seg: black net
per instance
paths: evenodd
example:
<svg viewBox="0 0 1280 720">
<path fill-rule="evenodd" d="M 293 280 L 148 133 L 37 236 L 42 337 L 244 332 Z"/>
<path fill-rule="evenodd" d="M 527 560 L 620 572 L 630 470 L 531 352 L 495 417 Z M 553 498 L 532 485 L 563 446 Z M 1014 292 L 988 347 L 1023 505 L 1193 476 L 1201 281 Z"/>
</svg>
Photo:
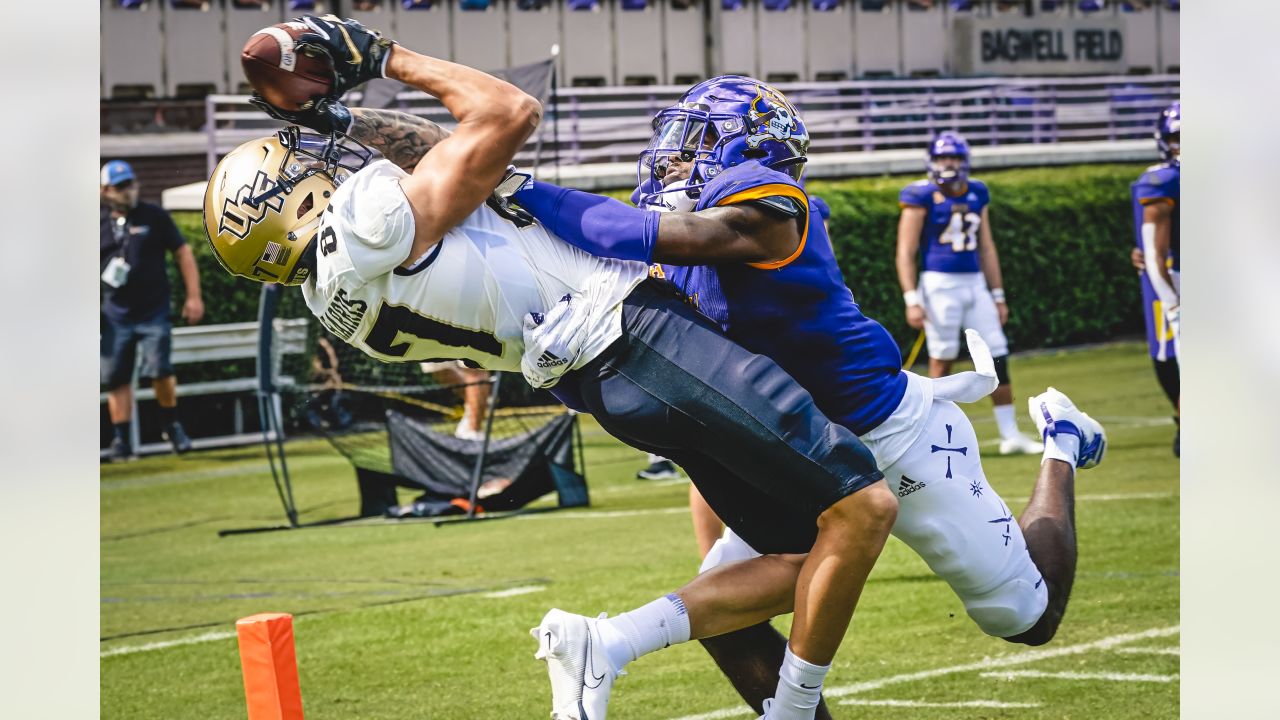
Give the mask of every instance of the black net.
<svg viewBox="0 0 1280 720">
<path fill-rule="evenodd" d="M 481 468 L 477 497 L 479 511 L 516 509 L 548 493 L 558 491 L 560 506 L 588 503 L 577 451 L 575 418 L 548 393 L 532 390 L 517 373 L 500 378 L 487 371 L 464 367 L 456 362 L 386 364 L 371 358 L 322 330 L 313 330 L 310 378 L 285 394 L 288 415 L 302 430 L 320 433 L 355 466 L 362 490 L 362 515 L 419 516 L 467 512 L 477 465 Z M 414 504 L 395 505 L 394 485 L 422 490 Z"/>
</svg>

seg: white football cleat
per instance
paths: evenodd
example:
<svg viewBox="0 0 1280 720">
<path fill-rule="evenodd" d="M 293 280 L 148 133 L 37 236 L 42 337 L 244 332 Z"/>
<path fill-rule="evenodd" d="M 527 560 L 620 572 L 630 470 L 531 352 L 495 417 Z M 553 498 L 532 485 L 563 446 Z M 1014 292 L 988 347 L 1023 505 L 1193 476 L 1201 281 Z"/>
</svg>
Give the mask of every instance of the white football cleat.
<svg viewBox="0 0 1280 720">
<path fill-rule="evenodd" d="M 1051 386 L 1043 393 L 1028 399 L 1029 414 L 1043 438 L 1065 434 L 1073 435 L 1078 438 L 1080 447 L 1076 463 L 1076 468 L 1085 469 L 1094 467 L 1102 461 L 1106 448 L 1105 431 L 1101 424 L 1077 408 L 1067 396 Z"/>
<path fill-rule="evenodd" d="M 612 667 L 597 629 L 598 620 L 552 608 L 544 617 L 538 627 L 531 629 L 531 634 L 540 644 L 534 658 L 546 661 L 552 688 L 552 706 L 551 716 L 552 720 L 605 720 L 612 683 L 620 673 Z"/>
<path fill-rule="evenodd" d="M 999 454 L 1004 455 L 1027 454 L 1037 454 L 1043 451 L 1044 447 L 1043 443 L 1036 440 L 1020 432 L 1011 437 L 1002 439 L 999 446 Z"/>
</svg>

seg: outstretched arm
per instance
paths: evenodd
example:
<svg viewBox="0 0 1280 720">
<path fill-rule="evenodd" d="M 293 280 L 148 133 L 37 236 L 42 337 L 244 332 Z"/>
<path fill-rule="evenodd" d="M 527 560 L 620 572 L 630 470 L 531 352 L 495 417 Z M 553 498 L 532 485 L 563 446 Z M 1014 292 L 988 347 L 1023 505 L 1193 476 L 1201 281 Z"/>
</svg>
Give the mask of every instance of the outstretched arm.
<svg viewBox="0 0 1280 720">
<path fill-rule="evenodd" d="M 513 198 L 557 236 L 573 245 L 598 256 L 686 265 L 726 262 L 771 262 L 789 257 L 799 245 L 801 233 L 797 217 L 764 210 L 753 204 L 738 204 L 695 211 L 662 213 L 636 208 L 606 197 L 536 181 L 532 187 L 516 193 Z"/>
<path fill-rule="evenodd" d="M 386 75 L 437 97 L 458 122 L 454 132 L 440 139 L 415 167 L 410 177 L 401 181 L 401 186 L 413 210 L 415 222 L 415 238 L 407 262 L 414 261 L 440 240 L 446 232 L 476 210 L 490 195 L 502 179 L 515 154 L 541 121 L 541 106 L 537 100 L 510 84 L 479 70 L 419 54 L 398 45 L 392 48 L 386 67 Z"/>
<path fill-rule="evenodd" d="M 426 118 L 397 111 L 362 108 L 352 108 L 353 122 L 348 134 L 356 140 L 377 150 L 387 159 L 411 174 L 417 165 L 429 150 L 452 133 Z"/>
</svg>

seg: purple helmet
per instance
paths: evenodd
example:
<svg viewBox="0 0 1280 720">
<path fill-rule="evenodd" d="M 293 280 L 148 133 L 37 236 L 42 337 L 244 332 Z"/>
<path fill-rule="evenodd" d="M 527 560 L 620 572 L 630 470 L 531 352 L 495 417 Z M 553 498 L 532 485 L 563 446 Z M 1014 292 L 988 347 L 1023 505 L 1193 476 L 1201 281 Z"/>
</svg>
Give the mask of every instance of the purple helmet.
<svg viewBox="0 0 1280 720">
<path fill-rule="evenodd" d="M 936 136 L 929 146 L 926 166 L 930 179 L 935 183 L 939 185 L 963 181 L 967 180 L 970 168 L 970 151 L 967 142 L 959 133 L 952 131 L 943 131 Z M 937 164 L 937 159 L 944 156 L 956 156 L 962 160 L 959 169 L 945 168 Z"/>
<path fill-rule="evenodd" d="M 1176 166 L 1180 166 L 1180 126 L 1181 118 L 1180 101 L 1174 101 L 1170 106 L 1162 111 L 1158 119 L 1155 134 L 1156 145 L 1162 160 Z"/>
<path fill-rule="evenodd" d="M 797 180 L 801 178 L 809 144 L 807 129 L 795 108 L 780 91 L 750 77 L 727 75 L 713 78 L 693 86 L 671 107 L 659 112 L 653 121 L 654 133 L 649 145 L 640 157 L 637 170 L 638 189 L 632 198 L 641 206 L 663 204 L 661 194 L 682 189 L 689 197 L 696 197 L 703 186 L 723 170 L 753 159 L 768 167 L 788 174 Z M 666 190 L 662 181 L 673 158 L 694 163 L 688 182 Z"/>
</svg>

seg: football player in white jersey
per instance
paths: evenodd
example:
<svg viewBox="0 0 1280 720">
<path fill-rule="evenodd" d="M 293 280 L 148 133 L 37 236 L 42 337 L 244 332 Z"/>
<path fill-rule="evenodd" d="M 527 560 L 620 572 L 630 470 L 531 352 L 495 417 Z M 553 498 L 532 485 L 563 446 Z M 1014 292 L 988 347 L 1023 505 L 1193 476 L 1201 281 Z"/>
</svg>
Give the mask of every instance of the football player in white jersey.
<svg viewBox="0 0 1280 720">
<path fill-rule="evenodd" d="M 1008 367 L 1008 344 L 1003 328 L 1009 312 L 987 210 L 991 199 L 985 183 L 969 177 L 969 146 L 958 133 L 944 131 L 931 142 L 928 154 L 929 177 L 907 185 L 900 194 L 901 213 L 897 240 L 896 265 L 906 307 L 906 320 L 911 327 L 925 331 L 931 378 L 948 375 L 960 349 L 962 329 L 974 328 L 989 346 L 995 358 L 999 384 L 992 396 L 995 418 L 1001 437 L 1000 454 L 1040 453 L 1044 446 L 1018 430 Z M 917 256 L 922 256 L 922 270 L 917 278 Z"/>
<path fill-rule="evenodd" d="M 215 254 L 229 272 L 255 280 L 301 285 L 308 305 L 329 330 L 370 355 L 388 361 L 463 359 L 492 370 L 519 370 L 535 385 L 551 388 L 566 403 L 592 413 L 609 432 L 646 451 L 679 450 L 715 469 L 714 484 L 702 488 L 721 518 L 768 556 L 709 572 L 614 623 L 552 611 L 536 629 L 540 655 L 549 661 L 555 717 L 605 719 L 618 651 L 633 657 L 661 646 L 728 632 L 795 609 L 790 648 L 818 665 L 829 663 L 842 639 L 863 585 L 896 519 L 897 503 L 873 457 L 851 432 L 822 416 L 807 393 L 774 363 L 731 343 L 715 324 L 686 305 L 670 286 L 648 278 L 647 262 L 600 259 L 569 246 L 495 195 L 512 158 L 540 120 L 537 101 L 490 75 L 409 51 L 348 20 L 308 17 L 304 22 L 322 31 L 300 37 L 298 46 L 328 53 L 336 70 L 332 96 L 317 98 L 306 111 L 288 112 L 259 103 L 270 114 L 327 133 L 312 137 L 291 126 L 276 136 L 248 142 L 225 157 L 214 170 L 205 197 L 205 227 Z M 628 241 L 672 253 L 710 232 L 732 241 L 744 219 L 760 225 L 779 247 L 801 241 L 795 224 L 740 207 L 697 219 L 648 217 L 639 223 L 617 224 L 605 206 L 582 212 L 581 222 L 607 224 Z M 422 119 L 375 111 L 349 111 L 335 99 L 353 86 L 379 76 L 399 80 L 439 98 L 459 123 L 451 135 Z M 762 597 L 753 590 L 781 564 L 802 565 L 794 594 Z M 628 631 L 637 624 L 657 622 L 668 631 L 656 647 Z M 778 556 L 808 552 L 801 562 Z M 385 157 L 372 162 L 368 145 Z"/>
</svg>

